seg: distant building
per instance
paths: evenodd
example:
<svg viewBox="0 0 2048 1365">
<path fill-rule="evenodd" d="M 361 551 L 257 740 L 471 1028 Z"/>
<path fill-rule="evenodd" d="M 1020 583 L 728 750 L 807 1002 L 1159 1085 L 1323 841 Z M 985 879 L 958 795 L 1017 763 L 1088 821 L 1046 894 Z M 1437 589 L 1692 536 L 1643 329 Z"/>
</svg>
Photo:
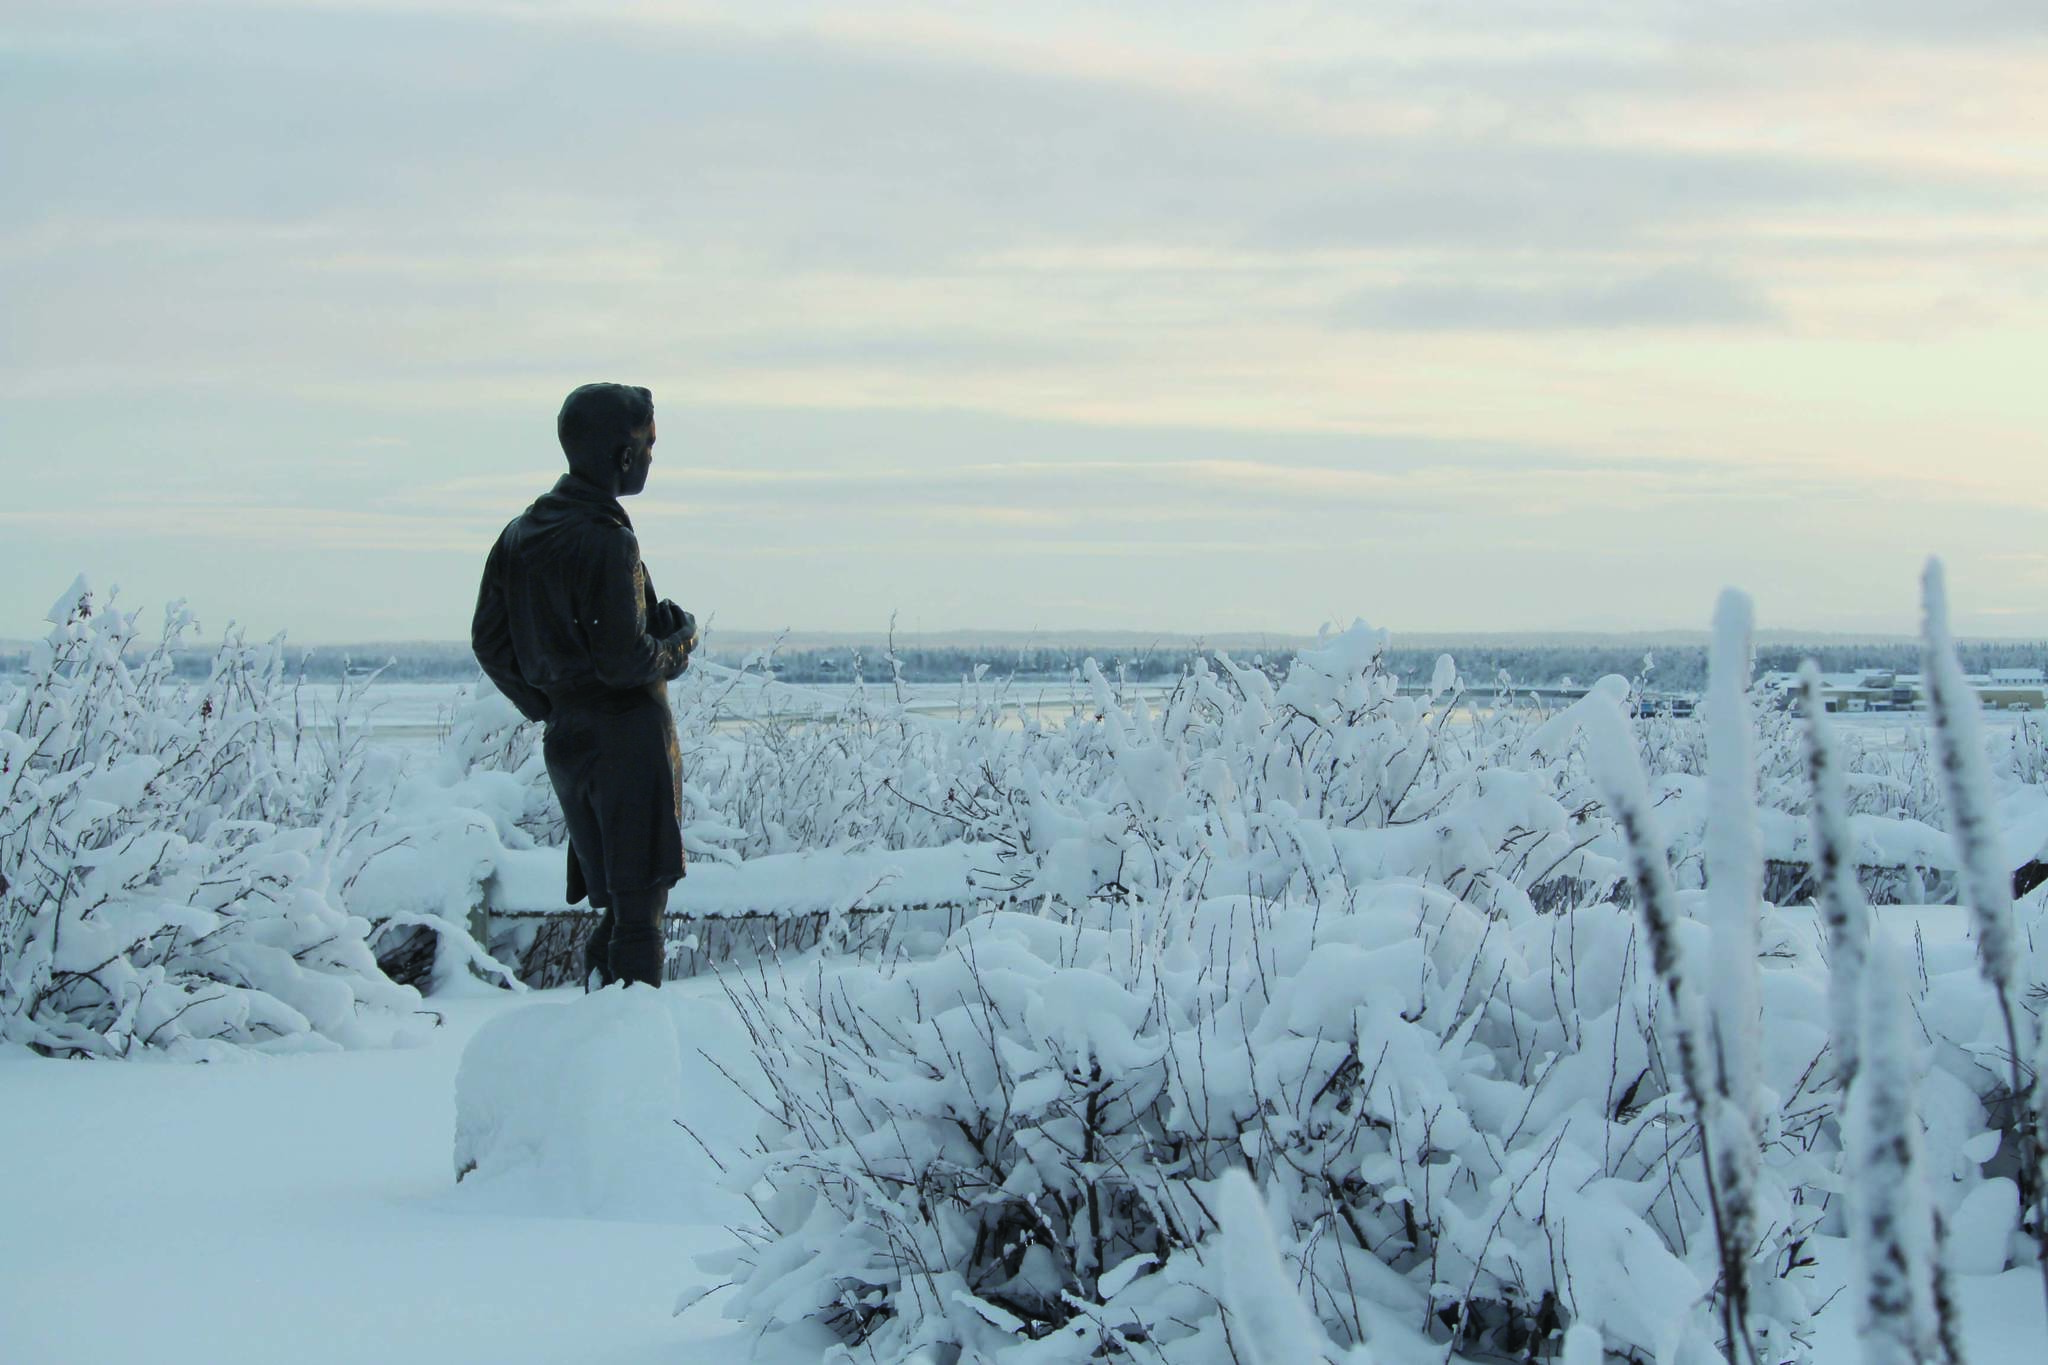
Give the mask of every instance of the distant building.
<svg viewBox="0 0 2048 1365">
<path fill-rule="evenodd" d="M 1981 699 L 1986 709 L 2019 710 L 2041 710 L 2048 701 L 2048 683 L 2044 683 L 2043 671 L 2038 669 L 1995 669 L 1983 680 L 1972 678 L 1972 684 L 1977 687 Z"/>
<path fill-rule="evenodd" d="M 1821 680 L 1821 695 L 1827 712 L 1853 713 L 1919 710 L 1926 706 L 1924 680 L 1919 674 L 1903 674 L 1881 669 L 1864 669 L 1851 673 L 1825 674 Z M 1976 691 L 1985 710 L 2025 711 L 2048 709 L 2048 681 L 2040 669 L 2000 669 L 1984 675 L 1967 675 L 1966 680 Z M 1797 682 L 1792 675 L 1774 674 L 1765 680 L 1765 686 L 1785 689 L 1788 695 Z"/>
</svg>

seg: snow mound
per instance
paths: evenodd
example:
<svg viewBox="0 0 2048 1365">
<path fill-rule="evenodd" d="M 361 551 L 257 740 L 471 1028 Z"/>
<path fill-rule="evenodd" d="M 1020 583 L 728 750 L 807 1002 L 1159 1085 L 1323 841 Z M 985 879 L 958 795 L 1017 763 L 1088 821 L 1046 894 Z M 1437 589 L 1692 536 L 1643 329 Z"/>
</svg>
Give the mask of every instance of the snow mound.
<svg viewBox="0 0 2048 1365">
<path fill-rule="evenodd" d="M 527 1006 L 492 1021 L 467 1045 L 457 1075 L 454 1162 L 463 1202 L 495 1212 L 659 1222 L 695 1222 L 723 1218 L 730 1196 L 714 1187 L 719 1175 L 690 1131 L 724 1140 L 743 1107 L 699 1047 L 732 1052 L 724 1036 L 733 1027 L 709 998 L 684 992 L 615 987 L 594 994 Z"/>
</svg>

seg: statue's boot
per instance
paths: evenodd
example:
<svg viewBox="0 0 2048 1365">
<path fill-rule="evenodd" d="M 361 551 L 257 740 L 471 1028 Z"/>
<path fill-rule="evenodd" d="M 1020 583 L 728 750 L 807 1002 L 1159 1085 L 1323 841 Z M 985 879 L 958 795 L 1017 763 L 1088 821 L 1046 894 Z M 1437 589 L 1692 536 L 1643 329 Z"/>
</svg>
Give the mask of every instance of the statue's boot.
<svg viewBox="0 0 2048 1365">
<path fill-rule="evenodd" d="M 665 974 L 665 939 L 663 922 L 669 893 L 667 885 L 628 892 L 614 892 L 614 904 L 609 913 L 610 924 L 608 964 L 610 979 L 659 987 Z"/>
<path fill-rule="evenodd" d="M 610 965 L 611 944 L 614 928 L 613 909 L 606 908 L 586 939 L 583 948 L 584 984 L 586 993 L 606 987 L 615 980 Z"/>
</svg>

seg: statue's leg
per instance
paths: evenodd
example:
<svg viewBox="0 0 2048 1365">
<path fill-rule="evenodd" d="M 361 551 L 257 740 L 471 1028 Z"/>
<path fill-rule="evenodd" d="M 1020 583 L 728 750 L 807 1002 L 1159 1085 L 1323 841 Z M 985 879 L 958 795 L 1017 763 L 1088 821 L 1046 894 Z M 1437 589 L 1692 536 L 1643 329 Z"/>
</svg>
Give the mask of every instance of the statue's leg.
<svg viewBox="0 0 2048 1365">
<path fill-rule="evenodd" d="M 670 889 L 664 885 L 631 892 L 615 892 L 609 963 L 612 978 L 629 983 L 637 982 L 658 987 L 663 979 L 665 964 L 665 941 L 663 921 Z"/>
<path fill-rule="evenodd" d="M 610 945 L 616 922 L 606 881 L 609 858 L 603 823 L 594 799 L 601 776 L 599 752 L 586 717 L 566 710 L 550 723 L 543 742 L 548 771 L 563 816 L 568 842 L 566 897 L 569 905 L 586 898 L 600 914 L 582 944 L 583 983 L 586 991 L 608 986 L 615 980 L 610 968 Z"/>
<path fill-rule="evenodd" d="M 613 983 L 616 979 L 610 967 L 611 946 L 615 927 L 613 910 L 608 907 L 602 913 L 586 938 L 583 950 L 584 982 L 586 991 L 600 989 Z"/>
</svg>

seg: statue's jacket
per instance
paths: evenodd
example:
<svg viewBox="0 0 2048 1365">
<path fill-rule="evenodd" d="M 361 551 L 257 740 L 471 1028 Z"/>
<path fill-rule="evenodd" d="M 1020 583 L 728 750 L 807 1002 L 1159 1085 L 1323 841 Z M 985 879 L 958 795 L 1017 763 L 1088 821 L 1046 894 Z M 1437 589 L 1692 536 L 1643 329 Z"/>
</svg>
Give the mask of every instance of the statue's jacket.
<svg viewBox="0 0 2048 1365">
<path fill-rule="evenodd" d="M 608 906 L 613 894 L 671 885 L 686 872 L 680 830 L 681 780 L 678 741 L 665 684 L 685 670 L 692 637 L 655 596 L 628 516 L 611 492 L 571 472 L 503 529 L 487 558 L 472 626 L 472 646 L 487 676 L 528 719 L 546 723 L 543 753 L 569 829 L 568 901 Z"/>
</svg>

